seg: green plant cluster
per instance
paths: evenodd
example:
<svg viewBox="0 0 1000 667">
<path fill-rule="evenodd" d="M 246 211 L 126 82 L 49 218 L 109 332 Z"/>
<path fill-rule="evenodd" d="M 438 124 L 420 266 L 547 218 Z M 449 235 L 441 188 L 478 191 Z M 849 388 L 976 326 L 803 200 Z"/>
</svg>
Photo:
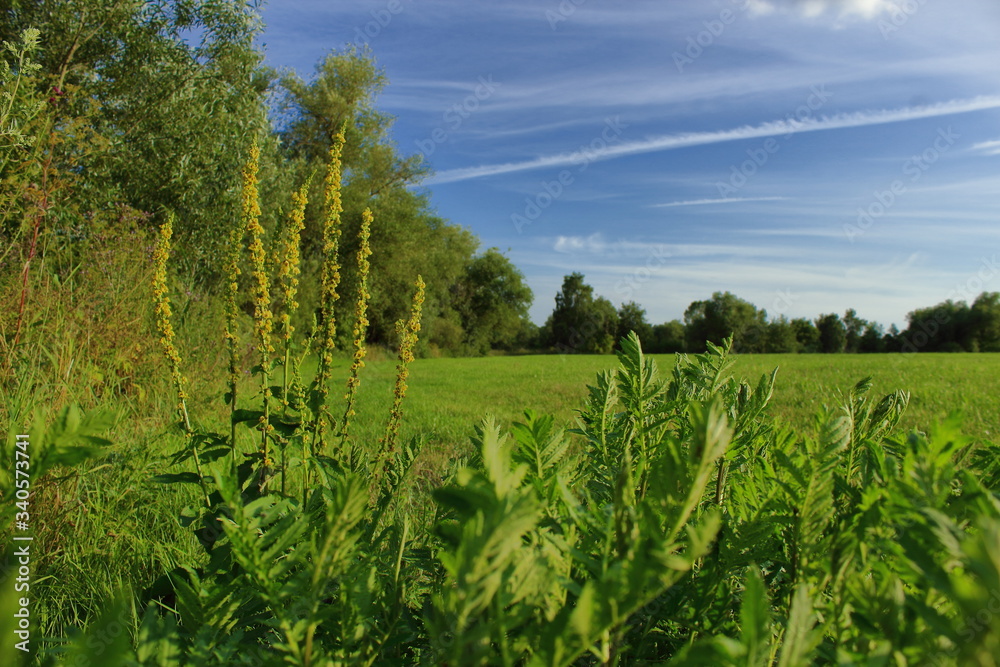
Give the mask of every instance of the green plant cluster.
<svg viewBox="0 0 1000 667">
<path fill-rule="evenodd" d="M 220 465 L 206 475 L 220 501 L 207 565 L 173 571 L 143 613 L 135 612 L 135 642 L 89 642 L 107 621 L 100 619 L 60 656 L 68 662 L 83 654 L 104 664 L 279 665 L 431 664 L 468 665 L 704 664 L 708 665 L 921 664 L 995 665 L 1000 643 L 1000 512 L 996 448 L 974 448 L 949 421 L 929 434 L 897 435 L 893 429 L 908 404 L 905 391 L 872 400 L 867 379 L 842 396 L 842 406 L 817 420 L 817 434 L 802 436 L 775 424 L 767 412 L 776 374 L 762 376 L 755 386 L 733 378 L 729 343 L 692 358 L 679 358 L 670 378 L 662 378 L 634 335 L 621 342 L 618 370 L 599 374 L 579 415 L 579 428 L 568 434 L 556 429 L 551 418 L 530 413 L 506 435 L 488 418 L 475 432 L 477 455 L 434 492 L 434 517 L 422 522 L 407 511 L 413 498 L 407 480 L 413 452 L 400 453 L 387 477 L 331 457 L 307 498 L 257 492 L 252 480 Z M 124 603 L 109 615 L 130 613 Z"/>
</svg>

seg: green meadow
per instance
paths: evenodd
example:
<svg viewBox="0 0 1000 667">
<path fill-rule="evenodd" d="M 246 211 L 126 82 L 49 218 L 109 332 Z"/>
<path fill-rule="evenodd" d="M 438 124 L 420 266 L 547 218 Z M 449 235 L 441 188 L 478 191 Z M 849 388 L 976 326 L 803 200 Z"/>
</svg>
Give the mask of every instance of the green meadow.
<svg viewBox="0 0 1000 667">
<path fill-rule="evenodd" d="M 926 353 L 918 355 L 893 354 L 869 355 L 736 355 L 735 374 L 755 383 L 760 375 L 779 369 L 770 408 L 772 415 L 799 429 L 809 429 L 824 407 L 835 407 L 838 391 L 846 392 L 861 378 L 872 376 L 874 392 L 881 395 L 901 388 L 911 393 L 910 404 L 900 427 L 925 430 L 956 411 L 961 415 L 967 434 L 987 440 L 995 439 L 1000 420 L 1000 356 L 993 354 L 968 354 Z M 506 424 L 521 419 L 524 409 L 551 414 L 565 427 L 573 427 L 576 413 L 597 373 L 617 366 L 612 355 L 532 355 L 445 359 L 420 359 L 413 362 L 402 432 L 405 436 L 425 438 L 432 445 L 465 446 L 475 423 L 490 413 Z M 369 415 L 385 415 L 390 404 L 395 373 L 394 360 L 369 362 L 363 372 L 359 411 Z M 666 377 L 674 366 L 675 355 L 651 355 Z M 347 363 L 337 368 L 346 379 Z"/>
<path fill-rule="evenodd" d="M 171 569 L 205 562 L 198 541 L 177 519 L 200 501 L 195 485 L 165 485 L 154 480 L 157 475 L 190 472 L 191 460 L 172 466 L 168 454 L 184 447 L 183 437 L 166 424 L 152 425 L 132 419 L 121 422 L 108 434 L 113 443 L 106 456 L 81 467 L 72 483 L 39 497 L 53 509 L 44 519 L 60 532 L 41 534 L 49 550 L 37 564 L 45 574 L 35 585 L 39 601 L 36 619 L 46 637 L 61 637 L 101 615 L 123 590 L 141 591 Z M 428 510 L 431 491 L 452 479 L 456 468 L 474 462 L 480 454 L 470 440 L 484 417 L 494 416 L 504 432 L 515 422 L 525 420 L 524 409 L 555 416 L 555 427 L 580 428 L 580 409 L 586 405 L 587 385 L 594 385 L 597 373 L 619 366 L 613 355 L 532 355 L 450 359 L 420 359 L 412 361 L 399 441 L 411 444 L 417 456 L 412 467 L 409 510 L 412 521 L 433 521 L 436 515 Z M 1000 405 L 997 401 L 1000 356 L 983 354 L 924 354 L 918 356 L 888 355 L 735 355 L 732 376 L 745 379 L 754 387 L 761 375 L 779 369 L 767 413 L 805 438 L 821 437 L 822 414 L 829 409 L 835 417 L 844 415 L 845 394 L 863 377 L 872 376 L 872 396 L 876 398 L 900 388 L 910 391 L 910 401 L 895 432 L 926 431 L 955 412 L 961 413 L 962 430 L 985 449 L 991 447 L 1000 418 Z M 378 357 L 364 366 L 358 398 L 355 437 L 359 442 L 374 443 L 383 435 L 392 400 L 397 361 Z M 219 429 L 228 419 L 220 397 L 224 388 L 200 385 L 200 396 L 191 401 L 200 426 Z M 337 405 L 350 367 L 347 359 L 337 358 L 331 384 L 331 403 Z M 672 355 L 652 355 L 662 380 L 669 380 L 677 358 Z M 571 436 L 568 452 L 587 446 L 581 436 Z M 250 453 L 255 445 L 244 435 L 240 449 Z M 251 400 L 253 390 L 247 382 L 244 397 Z"/>
</svg>

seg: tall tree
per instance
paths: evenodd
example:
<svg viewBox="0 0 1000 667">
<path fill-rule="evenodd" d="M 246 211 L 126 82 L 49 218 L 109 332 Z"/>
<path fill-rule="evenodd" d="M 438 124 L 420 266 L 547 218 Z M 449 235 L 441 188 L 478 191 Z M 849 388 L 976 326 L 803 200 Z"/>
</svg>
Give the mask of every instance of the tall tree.
<svg viewBox="0 0 1000 667">
<path fill-rule="evenodd" d="M 555 296 L 556 306 L 546 325 L 550 338 L 550 344 L 560 351 L 570 353 L 606 353 L 612 351 L 618 326 L 618 315 L 614 307 L 607 299 L 600 297 L 595 298 L 592 287 L 584 282 L 584 276 L 577 272 L 565 276 L 561 291 Z"/>
<path fill-rule="evenodd" d="M 647 351 L 654 353 L 673 353 L 684 352 L 686 348 L 685 341 L 685 331 L 684 324 L 678 320 L 672 320 L 672 321 L 652 326 L 652 341 Z"/>
<path fill-rule="evenodd" d="M 883 327 L 877 323 L 871 322 L 866 324 L 859 341 L 858 351 L 868 353 L 876 353 L 886 351 L 885 340 L 885 333 Z"/>
<path fill-rule="evenodd" d="M 692 302 L 684 313 L 688 349 L 692 351 L 704 351 L 706 340 L 719 345 L 726 337 L 734 336 L 734 347 L 739 350 L 749 352 L 760 351 L 757 346 L 760 337 L 747 335 L 753 332 L 761 332 L 766 330 L 766 312 L 759 310 L 752 304 L 728 292 L 715 292 L 709 300 Z"/>
<path fill-rule="evenodd" d="M 302 176 L 323 168 L 332 139 L 342 128 L 345 132 L 341 257 L 343 288 L 349 294 L 357 281 L 353 258 L 363 210 L 369 206 L 375 215 L 371 233 L 372 290 L 369 336 L 373 342 L 391 345 L 395 340 L 395 321 L 405 316 L 410 283 L 419 272 L 427 284 L 424 311 L 426 335 L 421 343 L 455 355 L 468 350 L 467 330 L 462 320 L 470 315 L 466 305 L 453 302 L 478 244 L 472 233 L 435 215 L 426 194 L 412 190 L 427 171 L 419 156 L 402 157 L 391 139 L 392 116 L 378 110 L 375 101 L 388 80 L 369 53 L 352 48 L 344 52 L 332 52 L 321 60 L 309 82 L 290 74 L 281 79 L 284 95 L 280 110 L 279 131 L 291 161 Z M 303 256 L 317 266 L 322 246 L 322 182 L 315 178 L 304 231 Z M 348 323 L 352 315 L 348 299 L 338 303 L 338 321 Z M 315 303 L 315 295 L 304 294 L 303 301 L 307 306 Z M 475 340 L 474 346 L 477 351 L 492 343 Z"/>
<path fill-rule="evenodd" d="M 984 292 L 978 296 L 971 308 L 971 319 L 975 334 L 976 344 L 980 352 L 1000 352 L 1000 292 Z"/>
<path fill-rule="evenodd" d="M 634 301 L 622 304 L 618 310 L 618 326 L 616 334 L 616 345 L 623 338 L 628 336 L 629 332 L 634 331 L 645 346 L 652 345 L 652 328 L 646 320 L 646 311 Z"/>
<path fill-rule="evenodd" d="M 820 351 L 820 335 L 818 330 L 813 322 L 806 318 L 795 318 L 790 323 L 794 331 L 799 350 L 805 353 L 814 353 Z"/>
<path fill-rule="evenodd" d="M 860 348 L 862 335 L 869 322 L 859 317 L 855 309 L 851 308 L 845 312 L 842 320 L 845 331 L 845 351 L 849 353 L 857 353 Z"/>
<path fill-rule="evenodd" d="M 767 353 L 794 353 L 799 351 L 800 347 L 797 337 L 797 332 L 791 321 L 782 316 L 768 323 L 763 343 L 763 351 Z"/>
<path fill-rule="evenodd" d="M 474 354 L 483 354 L 493 348 L 509 349 L 523 339 L 524 333 L 529 324 L 528 312 L 533 296 L 531 289 L 525 283 L 523 274 L 496 248 L 491 248 L 467 262 L 464 274 L 454 286 L 454 306 L 460 315 L 467 349 Z"/>
<path fill-rule="evenodd" d="M 824 353 L 840 353 L 845 350 L 846 342 L 846 329 L 839 315 L 834 313 L 820 316 L 816 321 L 816 326 L 819 336 L 819 350 Z"/>
<path fill-rule="evenodd" d="M 971 310 L 966 302 L 948 300 L 933 306 L 914 310 L 907 315 L 908 326 L 901 336 L 903 350 L 908 352 L 919 351 L 939 351 L 948 352 L 971 351 L 977 347 L 976 333 Z"/>
<path fill-rule="evenodd" d="M 262 26 L 256 4 L 234 0 L 141 1 L 135 0 L 14 0 L 0 15 L 0 39 L 7 40 L 26 26 L 37 27 L 42 35 L 40 84 L 51 97 L 52 129 L 57 135 L 48 157 L 51 167 L 63 175 L 72 187 L 59 193 L 52 217 L 66 234 L 77 239 L 106 230 L 94 229 L 105 223 L 113 234 L 119 203 L 150 213 L 168 209 L 177 213 L 178 261 L 198 270 L 212 270 L 226 229 L 239 210 L 239 190 L 234 181 L 251 141 L 268 130 L 263 98 L 271 78 L 253 41 Z"/>
</svg>

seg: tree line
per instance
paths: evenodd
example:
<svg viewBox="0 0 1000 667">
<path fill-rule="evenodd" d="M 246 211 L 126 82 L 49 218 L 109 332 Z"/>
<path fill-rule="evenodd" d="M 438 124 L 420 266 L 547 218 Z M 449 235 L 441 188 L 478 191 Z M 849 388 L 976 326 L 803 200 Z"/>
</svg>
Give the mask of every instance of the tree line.
<svg viewBox="0 0 1000 667">
<path fill-rule="evenodd" d="M 812 319 L 779 317 L 769 318 L 765 310 L 729 292 L 715 292 L 709 299 L 691 302 L 682 319 L 654 325 L 647 321 L 646 311 L 634 301 L 626 302 L 616 309 L 608 299 L 597 295 L 580 272 L 565 276 L 552 313 L 536 334 L 535 343 L 538 348 L 565 353 L 609 353 L 630 330 L 638 334 L 646 350 L 653 353 L 704 352 L 708 341 L 718 344 L 732 335 L 735 350 L 745 353 L 846 353 L 913 352 L 1000 352 L 1000 292 L 982 292 L 972 304 L 948 300 L 931 307 L 917 309 L 907 315 L 908 326 L 901 332 L 894 324 L 887 331 L 880 323 L 862 319 L 852 307 L 843 314 L 827 313 Z"/>
</svg>

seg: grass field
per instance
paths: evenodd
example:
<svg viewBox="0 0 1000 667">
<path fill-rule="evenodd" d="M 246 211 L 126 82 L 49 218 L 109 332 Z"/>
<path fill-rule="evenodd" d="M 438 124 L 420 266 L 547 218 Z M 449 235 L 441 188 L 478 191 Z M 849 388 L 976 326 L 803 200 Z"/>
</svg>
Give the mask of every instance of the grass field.
<svg viewBox="0 0 1000 667">
<path fill-rule="evenodd" d="M 68 625 L 84 624 L 123 585 L 142 587 L 170 568 L 197 560 L 198 546 L 190 532 L 177 523 L 178 512 L 186 505 L 198 503 L 194 487 L 165 486 L 151 480 L 157 473 L 188 471 L 191 462 L 172 467 L 165 455 L 181 446 L 181 437 L 167 432 L 167 424 L 137 428 L 136 420 L 126 420 L 110 434 L 115 442 L 109 456 L 95 463 L 52 502 L 55 513 L 45 558 L 39 562 L 48 575 L 39 581 L 40 625 L 47 633 L 62 634 Z M 506 427 L 527 409 L 553 414 L 559 426 L 570 427 L 597 372 L 617 366 L 614 356 L 568 356 L 550 355 L 418 360 L 412 363 L 401 434 L 404 441 L 416 437 L 423 447 L 419 469 L 431 485 L 438 483 L 443 469 L 472 451 L 469 441 L 475 425 L 491 413 Z M 958 406 L 963 412 L 966 433 L 982 440 L 994 440 L 1000 420 L 1000 355 L 949 355 L 923 354 L 915 356 L 889 355 L 767 355 L 737 357 L 733 373 L 754 383 L 761 374 L 779 368 L 770 412 L 805 433 L 811 432 L 814 416 L 865 375 L 873 375 L 876 396 L 901 388 L 911 392 L 911 404 L 901 424 L 904 429 L 926 429 Z M 382 434 L 392 399 L 395 360 L 370 361 L 362 373 L 355 432 L 358 442 L 374 444 Z M 222 424 L 227 417 L 220 395 L 195 397 L 197 419 Z M 336 415 L 349 362 L 338 360 L 330 399 Z M 675 360 L 674 356 L 656 356 L 662 377 L 668 377 Z"/>
<path fill-rule="evenodd" d="M 734 375 L 755 383 L 761 374 L 779 369 L 771 406 L 772 414 L 800 429 L 809 429 L 815 416 L 838 390 L 845 391 L 868 374 L 873 377 L 874 393 L 881 395 L 900 388 L 911 392 L 911 403 L 901 427 L 926 429 L 959 407 L 968 434 L 981 439 L 995 439 L 1000 420 L 1000 354 L 923 354 L 913 355 L 738 355 Z M 569 427 L 596 373 L 616 366 L 614 356 L 532 356 L 418 360 L 413 362 L 404 420 L 404 436 L 423 436 L 431 443 L 450 445 L 466 443 L 474 425 L 487 414 L 494 414 L 504 425 L 520 418 L 525 408 L 555 415 L 559 423 Z M 363 417 L 386 415 L 391 399 L 395 368 L 392 361 L 369 362 L 363 377 L 360 413 L 369 435 L 375 435 L 379 425 Z M 662 376 L 668 376 L 676 358 L 670 355 L 655 355 Z M 346 363 L 337 370 L 346 378 Z"/>
</svg>

